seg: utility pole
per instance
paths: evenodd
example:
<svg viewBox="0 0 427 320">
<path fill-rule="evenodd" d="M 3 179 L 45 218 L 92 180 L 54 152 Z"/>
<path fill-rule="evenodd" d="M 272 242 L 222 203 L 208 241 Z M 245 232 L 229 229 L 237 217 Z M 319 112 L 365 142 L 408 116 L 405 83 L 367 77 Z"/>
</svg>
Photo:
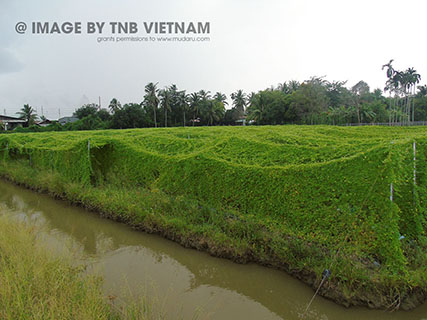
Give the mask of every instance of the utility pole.
<svg viewBox="0 0 427 320">
<path fill-rule="evenodd" d="M 59 115 L 59 118 L 61 118 L 61 112 L 59 107 L 58 111 Z"/>
<path fill-rule="evenodd" d="M 101 107 L 101 98 L 99 95 L 99 106 L 98 108 L 100 111 Z"/>
<path fill-rule="evenodd" d="M 43 117 L 44 115 L 44 113 L 43 106 L 41 106 L 41 113 Z"/>
</svg>

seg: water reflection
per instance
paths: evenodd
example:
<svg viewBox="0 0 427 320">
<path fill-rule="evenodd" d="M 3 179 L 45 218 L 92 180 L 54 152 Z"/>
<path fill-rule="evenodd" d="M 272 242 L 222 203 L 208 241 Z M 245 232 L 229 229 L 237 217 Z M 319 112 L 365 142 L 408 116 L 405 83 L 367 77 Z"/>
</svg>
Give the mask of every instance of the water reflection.
<svg viewBox="0 0 427 320">
<path fill-rule="evenodd" d="M 129 287 L 134 296 L 145 295 L 159 299 L 162 310 L 172 320 L 178 315 L 185 319 L 193 317 L 199 308 L 203 309 L 200 318 L 219 319 L 298 319 L 313 294 L 311 289 L 282 272 L 254 265 L 239 265 L 226 260 L 211 257 L 207 254 L 184 248 L 174 243 L 157 236 L 135 231 L 124 225 L 100 218 L 94 214 L 60 201 L 0 181 L 0 206 L 46 226 L 54 241 L 66 243 L 70 240 L 83 251 L 105 278 L 105 290 L 110 294 L 119 295 L 123 288 Z M 390 313 L 359 308 L 346 309 L 319 297 L 313 303 L 308 319 L 397 319 L 427 320 L 427 304 L 411 312 Z"/>
</svg>

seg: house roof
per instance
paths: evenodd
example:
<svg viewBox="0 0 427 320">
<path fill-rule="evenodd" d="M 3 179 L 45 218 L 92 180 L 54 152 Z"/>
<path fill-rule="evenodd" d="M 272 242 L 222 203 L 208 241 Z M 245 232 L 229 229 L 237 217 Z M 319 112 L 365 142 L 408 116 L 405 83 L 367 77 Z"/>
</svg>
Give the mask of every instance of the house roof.
<svg viewBox="0 0 427 320">
<path fill-rule="evenodd" d="M 44 120 L 36 123 L 40 125 L 41 124 L 50 124 L 53 122 L 51 120 L 47 119 Z"/>
<path fill-rule="evenodd" d="M 63 124 L 71 122 L 71 123 L 80 120 L 76 117 L 70 116 L 72 117 L 63 117 L 59 119 L 58 120 L 59 123 Z"/>
<path fill-rule="evenodd" d="M 0 115 L 0 122 L 4 122 L 13 123 L 13 122 L 18 123 L 24 123 L 27 121 L 19 118 L 13 117 L 2 115 Z"/>
</svg>

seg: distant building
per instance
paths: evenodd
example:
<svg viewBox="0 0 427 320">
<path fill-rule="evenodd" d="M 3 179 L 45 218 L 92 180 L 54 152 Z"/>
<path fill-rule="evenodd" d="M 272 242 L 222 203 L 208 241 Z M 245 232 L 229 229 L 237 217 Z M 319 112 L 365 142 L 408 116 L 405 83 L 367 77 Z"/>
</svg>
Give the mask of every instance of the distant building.
<svg viewBox="0 0 427 320">
<path fill-rule="evenodd" d="M 68 123 L 73 123 L 79 120 L 77 117 L 72 117 L 73 116 L 69 117 L 63 117 L 59 119 L 58 118 L 58 122 L 62 125 L 64 125 Z"/>
<path fill-rule="evenodd" d="M 42 127 L 45 127 L 53 123 L 51 122 L 53 121 L 46 119 L 45 120 L 38 122 L 36 122 L 36 124 Z"/>
<path fill-rule="evenodd" d="M 26 120 L 21 119 L 13 117 L 2 115 L 0 115 L 0 122 L 5 130 L 12 130 L 20 126 L 22 127 L 26 122 Z"/>
<path fill-rule="evenodd" d="M 238 125 L 246 126 L 247 120 L 246 122 L 246 117 L 244 117 L 242 118 L 237 120 L 234 122 Z"/>
</svg>

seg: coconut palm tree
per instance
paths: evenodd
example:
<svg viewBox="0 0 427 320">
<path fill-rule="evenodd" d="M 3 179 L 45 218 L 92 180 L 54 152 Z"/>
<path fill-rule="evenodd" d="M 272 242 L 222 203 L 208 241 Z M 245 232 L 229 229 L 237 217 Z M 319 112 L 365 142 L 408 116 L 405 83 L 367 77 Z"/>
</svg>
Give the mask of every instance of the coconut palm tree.
<svg viewBox="0 0 427 320">
<path fill-rule="evenodd" d="M 200 90 L 198 93 L 200 100 L 198 107 L 199 107 L 199 115 L 202 120 L 207 118 L 207 115 L 205 115 L 206 110 L 208 110 L 210 106 L 208 104 L 211 100 L 211 98 L 210 91 Z"/>
<path fill-rule="evenodd" d="M 245 112 L 245 108 L 247 105 L 247 97 L 245 93 L 241 89 L 231 94 L 231 98 L 233 102 L 233 105 L 239 113 L 240 118 L 241 117 L 243 116 Z"/>
<path fill-rule="evenodd" d="M 257 124 L 262 124 L 266 114 L 265 113 L 266 108 L 267 104 L 265 100 L 265 94 L 261 93 L 256 94 L 252 92 L 249 97 L 248 118 L 248 120 L 255 120 Z"/>
<path fill-rule="evenodd" d="M 21 119 L 26 120 L 26 123 L 28 126 L 34 124 L 38 117 L 35 111 L 29 104 L 25 104 L 23 108 L 18 112 L 17 113 L 20 117 Z"/>
<path fill-rule="evenodd" d="M 145 89 L 144 102 L 146 106 L 153 109 L 154 117 L 154 122 L 156 128 L 157 126 L 157 121 L 156 112 L 158 108 L 159 102 L 158 94 L 159 88 L 158 90 L 157 85 L 158 83 L 154 84 L 155 83 L 151 82 L 145 86 Z"/>
<path fill-rule="evenodd" d="M 247 101 L 248 107 L 254 104 L 256 100 L 255 101 L 256 97 L 256 93 L 255 92 L 251 92 L 248 96 Z"/>
<path fill-rule="evenodd" d="M 228 105 L 228 102 L 225 100 L 227 100 L 227 96 L 224 94 L 220 92 L 216 92 L 216 93 L 213 98 L 218 101 L 223 103 L 224 105 Z"/>
<path fill-rule="evenodd" d="M 191 93 L 189 97 L 189 101 L 190 109 L 193 114 L 192 124 L 194 125 L 196 119 L 200 111 L 201 99 L 199 95 L 199 93 L 195 92 L 193 93 Z"/>
<path fill-rule="evenodd" d="M 222 102 L 215 100 L 208 100 L 205 105 L 204 112 L 204 116 L 207 120 L 208 125 L 212 125 L 215 123 L 214 122 L 218 121 L 224 116 L 225 110 L 224 104 Z"/>
<path fill-rule="evenodd" d="M 189 95 L 187 95 L 185 90 L 181 91 L 179 91 L 176 98 L 176 103 L 178 106 L 178 107 L 182 109 L 183 113 L 183 125 L 185 128 L 186 122 L 186 113 L 188 110 L 189 104 L 188 106 L 189 100 Z"/>
<path fill-rule="evenodd" d="M 160 103 L 164 111 L 165 117 L 165 127 L 167 127 L 167 123 L 168 115 L 167 116 L 168 111 L 171 111 L 171 103 L 172 98 L 170 90 L 167 88 L 166 88 L 159 91 L 160 101 Z"/>
<path fill-rule="evenodd" d="M 200 90 L 198 93 L 199 96 L 202 101 L 206 101 L 211 98 L 210 93 L 210 91 Z"/>
</svg>

